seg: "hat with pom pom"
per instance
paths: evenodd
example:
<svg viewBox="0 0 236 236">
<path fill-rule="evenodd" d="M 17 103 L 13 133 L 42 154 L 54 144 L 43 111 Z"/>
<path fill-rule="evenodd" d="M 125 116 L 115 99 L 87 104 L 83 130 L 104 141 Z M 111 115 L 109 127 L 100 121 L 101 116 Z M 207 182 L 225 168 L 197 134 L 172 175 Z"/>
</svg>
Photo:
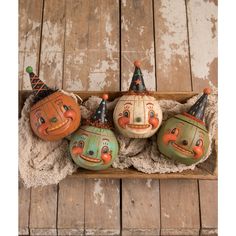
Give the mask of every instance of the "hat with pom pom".
<svg viewBox="0 0 236 236">
<path fill-rule="evenodd" d="M 196 101 L 188 111 L 183 114 L 201 123 L 203 123 L 204 114 L 208 98 L 208 96 L 211 92 L 210 88 L 205 88 L 203 91 L 203 95 Z"/>
<path fill-rule="evenodd" d="M 110 121 L 108 117 L 108 111 L 107 106 L 108 94 L 103 94 L 102 99 L 102 100 L 99 105 L 99 106 L 95 112 L 91 117 L 87 123 L 90 125 L 101 128 L 111 128 L 112 126 Z"/>
<path fill-rule="evenodd" d="M 129 91 L 137 93 L 143 93 L 147 91 L 146 88 L 143 77 L 143 75 L 140 68 L 141 64 L 142 63 L 138 60 L 137 60 L 133 62 L 135 63 L 134 64 L 135 68 L 131 82 L 129 89 Z"/>
<path fill-rule="evenodd" d="M 35 95 L 35 99 L 34 100 L 35 102 L 40 100 L 46 97 L 54 92 L 56 92 L 55 91 L 51 89 L 41 80 L 39 78 L 33 71 L 33 68 L 30 66 L 29 65 L 26 69 L 26 71 L 29 75 L 30 76 L 30 80 L 34 95 Z"/>
</svg>

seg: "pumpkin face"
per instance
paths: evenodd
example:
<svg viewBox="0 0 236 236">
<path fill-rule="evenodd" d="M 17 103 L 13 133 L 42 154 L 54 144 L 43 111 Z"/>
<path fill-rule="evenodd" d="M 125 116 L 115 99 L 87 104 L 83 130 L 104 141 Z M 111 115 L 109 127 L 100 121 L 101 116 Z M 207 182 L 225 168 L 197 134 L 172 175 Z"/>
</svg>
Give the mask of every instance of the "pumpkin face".
<svg viewBox="0 0 236 236">
<path fill-rule="evenodd" d="M 39 137 L 44 140 L 49 141 L 53 141 L 58 140 L 67 136 L 76 130 L 79 126 L 81 118 L 79 105 L 75 101 L 73 98 L 58 91 L 57 91 L 39 101 L 31 107 L 30 116 L 30 121 L 33 132 Z"/>
<path fill-rule="evenodd" d="M 177 161 L 184 164 L 189 165 L 193 164 L 197 162 L 203 158 L 206 154 L 208 150 L 209 146 L 209 136 L 207 131 L 204 125 L 184 115 L 180 114 L 167 120 L 161 128 L 159 132 L 157 141 L 158 147 L 161 153 L 165 156 L 169 158 Z"/>
<path fill-rule="evenodd" d="M 133 138 L 146 138 L 152 136 L 157 130 L 159 128 L 162 121 L 162 112 L 157 100 L 154 97 L 146 95 L 123 95 L 119 100 L 114 110 L 113 119 L 114 119 L 114 123 L 116 127 L 120 132 L 122 134 L 126 137 Z"/>
<path fill-rule="evenodd" d="M 112 163 L 117 156 L 118 152 L 118 143 L 114 134 L 111 130 L 107 129 L 99 128 L 91 126 L 82 126 L 72 135 L 69 148 L 72 158 L 77 165 L 86 169 L 93 170 L 100 170 L 108 168 Z"/>
</svg>

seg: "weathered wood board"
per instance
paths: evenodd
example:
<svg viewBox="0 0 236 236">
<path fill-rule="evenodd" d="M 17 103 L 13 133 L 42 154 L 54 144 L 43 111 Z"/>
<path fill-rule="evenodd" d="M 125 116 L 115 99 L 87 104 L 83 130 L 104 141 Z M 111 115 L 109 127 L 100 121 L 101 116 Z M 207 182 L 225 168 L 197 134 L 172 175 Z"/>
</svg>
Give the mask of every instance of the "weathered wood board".
<svg viewBox="0 0 236 236">
<path fill-rule="evenodd" d="M 128 168 L 123 170 L 114 168 L 109 168 L 105 170 L 97 171 L 91 171 L 80 168 L 74 175 L 75 175 L 79 178 L 90 178 L 88 179 L 96 178 L 107 179 L 111 178 L 118 179 L 151 179 L 149 178 L 156 179 L 202 179 L 211 180 L 217 179 L 217 174 L 212 173 L 212 174 L 207 171 L 204 169 L 197 168 L 196 167 L 194 171 L 190 170 L 187 170 L 180 173 L 157 173 L 149 174 L 138 171 L 136 169 L 132 168 Z"/>
<path fill-rule="evenodd" d="M 26 189 L 20 181 L 19 183 L 19 187 L 18 192 L 19 196 L 18 201 L 18 206 L 19 210 L 18 217 L 18 231 L 19 235 L 29 235 L 29 217 L 30 199 L 30 193 L 31 189 Z"/>
<path fill-rule="evenodd" d="M 191 78 L 190 69 L 188 40 L 186 12 L 185 1 L 183 0 L 176 1 L 168 0 L 154 0 L 155 28 L 155 43 L 156 67 L 157 87 L 158 91 L 192 91 L 191 82 Z"/>
<path fill-rule="evenodd" d="M 187 15 L 185 1 L 176 1 L 162 0 L 160 1 L 154 1 L 155 9 L 156 57 L 157 69 L 156 73 L 157 77 L 157 88 L 161 91 L 191 91 L 192 89 L 189 53 L 187 19 Z M 198 185 L 197 180 L 160 180 L 160 194 L 161 216 L 161 235 L 199 235 L 200 224 L 199 213 Z"/>
<path fill-rule="evenodd" d="M 161 235 L 178 235 L 185 236 L 183 235 L 194 236 L 198 236 L 200 228 L 199 202 L 198 193 L 198 185 L 197 180 L 160 180 L 160 194 L 161 216 Z"/>
<path fill-rule="evenodd" d="M 125 236 L 136 235 L 134 236 L 156 235 L 160 235 L 160 212 L 159 189 L 159 181 L 150 179 L 144 180 L 122 180 L 122 235 Z"/>
<path fill-rule="evenodd" d="M 31 190 L 31 195 L 30 216 L 30 235 L 57 235 L 56 223 L 57 215 L 57 185 L 49 185 L 49 186 L 33 188 Z"/>
<path fill-rule="evenodd" d="M 57 216 L 58 222 L 57 220 L 58 235 L 84 235 L 84 207 L 85 197 L 84 193 L 85 187 L 85 179 L 79 179 L 74 176 L 70 176 L 65 179 L 59 183 L 58 202 L 58 209 Z"/>
<path fill-rule="evenodd" d="M 66 21 L 65 44 L 64 74 L 63 89 L 81 91 L 79 90 L 89 91 L 93 90 L 100 91 L 106 90 L 110 91 L 119 90 L 120 82 L 119 70 L 120 66 L 119 61 L 119 2 L 110 0 L 76 1 L 66 1 Z M 85 197 L 85 235 L 94 235 L 114 235 L 119 234 L 120 229 L 119 206 L 119 181 L 115 180 L 86 180 Z"/>
<path fill-rule="evenodd" d="M 85 235 L 120 235 L 120 189 L 119 180 L 111 180 L 113 179 L 105 180 L 95 179 L 87 180 L 86 179 L 85 196 Z"/>
<path fill-rule="evenodd" d="M 63 86 L 64 90 L 89 91 L 98 90 L 96 91 L 107 90 L 113 91 L 119 90 L 119 9 L 119 5 L 118 1 L 108 0 L 74 1 L 76 0 L 66 1 L 66 22 L 65 45 L 64 75 Z"/>
<path fill-rule="evenodd" d="M 201 217 L 201 235 L 204 236 L 213 236 L 217 235 L 218 231 L 217 229 L 218 227 L 218 185 L 217 181 L 203 180 L 199 180 L 199 193 L 200 197 Z"/>
<path fill-rule="evenodd" d="M 189 37 L 189 41 L 191 60 L 191 65 L 193 88 L 194 91 L 202 91 L 203 87 L 208 87 L 211 83 L 217 87 L 217 74 L 218 60 L 217 43 L 218 39 L 217 18 L 218 0 L 210 0 L 202 1 L 196 0 L 192 0 L 187 2 L 188 21 Z"/>
<path fill-rule="evenodd" d="M 41 32 L 41 26 L 43 6 L 43 0 L 20 0 L 19 3 L 19 62 L 19 89 L 24 90 L 32 90 L 29 78 L 28 80 L 28 75 L 25 71 L 26 66 L 32 66 L 38 74 L 38 68 L 40 48 Z"/>
<path fill-rule="evenodd" d="M 65 15 L 65 0 L 46 0 L 44 3 L 44 9 L 42 29 L 41 49 L 40 60 L 40 77 L 49 87 L 54 88 L 62 88 L 63 74 L 63 61 L 64 49 Z"/>
<path fill-rule="evenodd" d="M 121 90 L 124 91 L 128 90 L 132 76 L 133 76 L 134 68 L 133 62 L 138 59 L 141 60 L 141 68 L 144 78 L 147 89 L 152 90 L 156 90 L 155 71 L 154 41 L 153 24 L 153 8 L 151 0 L 122 0 L 121 3 Z"/>
<path fill-rule="evenodd" d="M 156 57 L 157 71 L 157 89 L 161 91 L 191 91 L 192 89 L 189 53 L 187 19 L 187 15 L 185 1 L 173 1 L 163 0 L 154 2 L 155 6 Z M 161 216 L 161 235 L 199 235 L 200 224 L 199 213 L 198 184 L 196 180 L 160 180 L 160 194 Z"/>
<path fill-rule="evenodd" d="M 197 95 L 197 93 L 189 92 L 150 92 L 150 95 L 155 97 L 155 98 L 159 100 L 162 99 L 168 99 L 177 101 L 181 103 L 183 103 L 185 102 L 192 97 L 196 95 Z M 90 91 L 92 92 L 84 91 L 71 91 L 73 92 L 80 96 L 84 101 L 90 97 L 91 96 L 96 96 L 100 97 L 105 93 L 102 91 Z M 19 109 L 22 109 L 24 102 L 28 96 L 33 92 L 31 91 L 21 91 L 19 92 L 20 102 L 21 105 L 20 105 Z M 125 94 L 127 92 L 121 92 L 117 91 L 117 92 L 106 91 L 107 95 L 108 93 L 109 99 L 107 100 L 111 101 Z"/>
</svg>

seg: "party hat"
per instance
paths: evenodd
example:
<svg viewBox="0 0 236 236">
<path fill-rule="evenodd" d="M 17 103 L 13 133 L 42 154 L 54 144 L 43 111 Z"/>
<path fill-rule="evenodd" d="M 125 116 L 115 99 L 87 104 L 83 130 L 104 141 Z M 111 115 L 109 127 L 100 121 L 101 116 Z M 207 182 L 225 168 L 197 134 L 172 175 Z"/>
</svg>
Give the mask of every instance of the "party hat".
<svg viewBox="0 0 236 236">
<path fill-rule="evenodd" d="M 51 89 L 41 80 L 40 80 L 38 76 L 34 73 L 32 67 L 30 66 L 29 65 L 26 69 L 26 71 L 29 75 L 30 76 L 30 80 L 34 95 L 35 95 L 35 99 L 34 100 L 35 102 L 40 100 L 56 91 Z"/>
<path fill-rule="evenodd" d="M 131 82 L 129 89 L 130 92 L 141 93 L 143 93 L 147 91 L 146 88 L 143 77 L 143 75 L 140 68 L 141 64 L 141 62 L 137 60 L 134 63 L 135 68 Z"/>
<path fill-rule="evenodd" d="M 210 88 L 205 88 L 203 91 L 203 95 L 198 99 L 186 113 L 183 114 L 186 115 L 191 118 L 200 122 L 201 123 L 203 122 L 204 114 L 208 98 L 208 96 L 211 92 Z"/>
<path fill-rule="evenodd" d="M 89 125 L 95 126 L 101 128 L 111 128 L 111 123 L 109 119 L 108 120 L 108 115 L 107 102 L 108 96 L 107 94 L 103 94 L 101 104 L 100 102 L 99 106 L 95 112 L 91 117 L 89 121 Z"/>
</svg>

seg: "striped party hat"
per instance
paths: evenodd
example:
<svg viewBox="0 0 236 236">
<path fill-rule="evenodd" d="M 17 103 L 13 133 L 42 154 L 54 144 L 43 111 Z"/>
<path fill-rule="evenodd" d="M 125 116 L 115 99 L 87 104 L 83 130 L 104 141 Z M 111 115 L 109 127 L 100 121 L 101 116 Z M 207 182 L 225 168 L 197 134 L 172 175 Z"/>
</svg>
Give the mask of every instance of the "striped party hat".
<svg viewBox="0 0 236 236">
<path fill-rule="evenodd" d="M 26 69 L 26 72 L 29 73 L 31 85 L 32 86 L 33 92 L 35 96 L 35 102 L 38 101 L 51 94 L 56 91 L 51 89 L 41 80 L 39 78 L 33 71 L 32 67 L 30 66 L 29 65 Z"/>
</svg>

